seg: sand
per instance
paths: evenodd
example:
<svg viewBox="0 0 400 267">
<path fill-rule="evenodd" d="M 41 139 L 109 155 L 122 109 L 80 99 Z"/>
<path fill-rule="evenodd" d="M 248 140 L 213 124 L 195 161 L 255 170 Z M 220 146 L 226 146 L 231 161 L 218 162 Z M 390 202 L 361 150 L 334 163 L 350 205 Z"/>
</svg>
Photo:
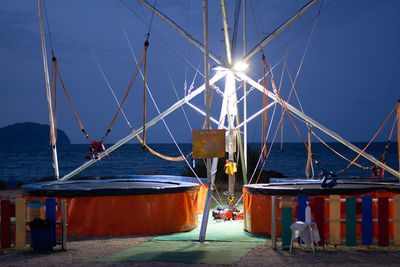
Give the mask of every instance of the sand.
<svg viewBox="0 0 400 267">
<path fill-rule="evenodd" d="M 94 238 L 69 238 L 67 246 L 68 250 L 62 250 L 58 245 L 53 252 L 47 253 L 36 253 L 28 249 L 8 249 L 0 251 L 0 266 L 72 266 L 101 266 L 106 265 L 117 266 L 186 266 L 189 264 L 158 262 L 123 262 L 103 263 L 95 262 L 95 260 L 132 246 L 136 246 L 151 239 L 151 237 L 98 237 Z M 369 248 L 359 246 L 352 248 L 341 246 L 336 249 L 332 247 L 321 248 L 314 254 L 310 248 L 295 248 L 293 252 L 281 249 L 278 244 L 278 250 L 272 249 L 270 239 L 266 239 L 265 243 L 259 245 L 238 261 L 232 266 L 302 266 L 306 265 L 323 266 L 329 265 L 360 266 L 375 266 L 379 265 L 392 266 L 399 266 L 400 260 L 400 247 L 393 246 L 386 248 L 373 247 Z M 0 190 L 0 199 L 14 199 L 20 196 L 20 190 Z M 213 266 L 202 264 L 193 264 L 190 266 Z"/>
</svg>

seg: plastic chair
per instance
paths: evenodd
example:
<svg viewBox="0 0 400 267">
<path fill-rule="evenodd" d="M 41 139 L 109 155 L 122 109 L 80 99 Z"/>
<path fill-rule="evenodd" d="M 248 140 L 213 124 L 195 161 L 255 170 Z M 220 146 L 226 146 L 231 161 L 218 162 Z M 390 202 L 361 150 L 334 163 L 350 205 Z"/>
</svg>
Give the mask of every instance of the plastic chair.
<svg viewBox="0 0 400 267">
<path fill-rule="evenodd" d="M 314 241 L 316 243 L 318 248 L 318 243 L 320 240 L 320 238 L 318 230 L 316 223 L 311 221 L 311 211 L 308 203 L 307 201 L 307 206 L 305 210 L 305 222 L 301 221 L 297 221 L 293 223 L 290 227 L 292 231 L 292 234 L 290 248 L 290 253 L 292 250 L 293 241 L 300 237 L 303 242 L 307 245 L 311 243 L 313 253 L 315 253 Z"/>
</svg>

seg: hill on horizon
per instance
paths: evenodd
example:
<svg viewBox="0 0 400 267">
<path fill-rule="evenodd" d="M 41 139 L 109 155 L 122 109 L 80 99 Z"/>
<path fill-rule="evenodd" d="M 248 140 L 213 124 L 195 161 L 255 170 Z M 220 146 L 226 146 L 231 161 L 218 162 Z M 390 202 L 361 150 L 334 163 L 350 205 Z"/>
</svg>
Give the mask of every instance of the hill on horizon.
<svg viewBox="0 0 400 267">
<path fill-rule="evenodd" d="M 17 123 L 0 128 L 0 145 L 48 145 L 50 137 L 50 126 L 47 124 L 42 124 L 31 122 L 26 122 L 22 123 Z M 57 129 L 57 145 L 70 145 L 71 141 L 63 130 Z"/>
</svg>

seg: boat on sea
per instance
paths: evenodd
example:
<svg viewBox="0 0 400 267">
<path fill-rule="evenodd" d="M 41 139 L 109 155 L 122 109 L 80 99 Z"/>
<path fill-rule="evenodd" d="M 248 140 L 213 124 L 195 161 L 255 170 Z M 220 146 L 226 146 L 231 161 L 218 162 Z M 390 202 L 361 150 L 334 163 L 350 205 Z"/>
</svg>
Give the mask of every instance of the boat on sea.
<svg viewBox="0 0 400 267">
<path fill-rule="evenodd" d="M 303 140 L 308 156 L 308 170 L 322 165 L 313 155 L 311 148 L 311 134 L 320 139 L 317 129 L 336 141 L 341 143 L 357 154 L 345 169 L 355 165 L 358 158 L 362 157 L 371 162 L 379 170 L 384 170 L 394 176 L 400 177 L 400 173 L 387 165 L 383 160 L 379 160 L 354 145 L 316 121 L 283 98 L 280 87 L 273 73 L 273 68 L 263 48 L 309 10 L 317 10 L 310 38 L 320 15 L 322 6 L 321 1 L 313 0 L 307 2 L 283 23 L 260 40 L 249 52 L 245 41 L 246 35 L 244 30 L 243 55 L 240 60 L 236 60 L 239 54 L 235 49 L 238 29 L 235 23 L 231 38 L 225 1 L 221 0 L 220 5 L 224 39 L 224 59 L 210 52 L 208 36 L 208 12 L 207 1 L 204 1 L 204 43 L 197 40 L 154 5 L 145 0 L 137 1 L 150 11 L 151 17 L 141 56 L 137 61 L 133 77 L 121 102 L 116 99 L 117 111 L 103 138 L 99 141 L 91 140 L 80 120 L 64 87 L 54 53 L 52 63 L 54 68 L 51 83 L 49 77 L 41 0 L 38 1 L 45 78 L 52 137 L 53 164 L 58 182 L 23 187 L 28 198 L 58 197 L 70 199 L 69 227 L 82 219 L 77 214 L 83 215 L 88 221 L 85 225 L 90 228 L 98 221 L 112 221 L 107 214 L 113 214 L 111 210 L 122 212 L 126 210 L 132 211 L 139 206 L 144 209 L 124 219 L 122 224 L 129 230 L 122 232 L 91 231 L 87 229 L 80 231 L 68 231 L 78 235 L 114 235 L 155 234 L 189 230 L 197 227 L 197 219 L 199 192 L 203 191 L 204 211 L 199 240 L 204 242 L 219 158 L 225 158 L 226 162 L 224 171 L 228 177 L 229 183 L 227 212 L 236 212 L 238 201 L 235 197 L 234 189 L 238 165 L 241 169 L 244 184 L 248 184 L 248 173 L 253 173 L 252 179 L 258 170 L 262 169 L 269 153 L 267 143 L 272 122 L 268 124 L 268 110 L 280 105 L 283 109 L 278 127 L 286 114 L 299 132 L 293 117 L 300 118 L 307 126 L 308 142 Z M 204 128 L 195 134 L 201 135 L 194 146 L 203 152 L 192 156 L 206 159 L 208 188 L 204 184 L 204 180 L 198 179 L 196 183 L 176 182 L 183 177 L 150 177 L 146 180 L 139 178 L 123 178 L 101 181 L 75 181 L 69 180 L 97 162 L 108 157 L 115 150 L 135 138 L 149 151 L 165 159 L 174 159 L 151 150 L 146 141 L 146 132 L 155 125 L 166 117 L 185 105 L 205 117 Z M 149 47 L 149 38 L 152 28 L 153 17 L 159 17 L 204 54 L 204 81 L 197 87 L 185 88 L 185 95 L 163 111 L 158 110 L 158 114 L 149 121 L 146 117 L 146 96 L 150 91 L 146 75 L 147 51 Z M 55 83 L 55 79 L 60 79 L 70 105 L 81 130 L 89 141 L 88 161 L 63 176 L 59 176 L 55 135 L 54 95 L 50 85 Z M 288 182 L 284 185 L 244 185 L 244 229 L 252 233 L 264 233 L 271 234 L 267 231 L 260 232 L 257 227 L 268 229 L 268 217 L 271 212 L 270 196 L 298 195 L 301 191 L 296 183 Z M 141 76 L 143 81 L 143 125 L 135 129 L 131 127 L 128 135 L 106 149 L 103 143 L 111 130 L 119 114 L 123 114 L 123 106 L 135 79 Z M 367 188 L 365 193 L 386 190 L 395 194 L 399 193 L 397 184 L 381 185 L 387 189 L 361 182 L 357 186 L 331 183 L 336 180 L 337 173 L 323 172 L 321 181 L 314 182 L 303 181 L 305 187 L 311 187 L 314 196 L 319 189 L 321 195 L 360 195 L 359 188 Z M 254 170 L 247 170 L 247 124 L 260 116 L 262 117 L 262 139 L 263 143 L 257 166 Z M 259 92 L 264 100 L 261 107 L 250 117 L 247 113 L 247 94 Z M 262 75 L 256 80 L 247 75 L 248 61 L 256 55 L 261 55 Z M 211 114 L 211 90 L 220 96 L 218 119 L 213 118 Z M 204 92 L 205 98 L 205 111 L 191 102 Z M 138 232 L 131 232 L 130 220 L 136 220 L 143 230 Z M 398 102 L 390 115 L 397 113 L 395 122 L 400 123 L 400 106 Z M 234 18 L 237 23 L 240 11 L 241 3 L 237 0 Z M 162 223 L 173 225 L 170 229 L 154 230 Z M 96 208 L 85 207 L 85 203 L 89 203 L 97 198 Z M 185 218 L 177 223 L 167 219 L 166 212 L 173 218 Z M 187 156 L 179 150 L 181 159 L 190 166 Z M 135 218 L 143 214 L 150 214 L 145 222 Z M 102 203 L 112 203 L 106 213 L 102 208 Z M 120 1 L 126 9 L 133 12 L 133 8 L 124 1 Z M 324 178 L 329 190 L 321 188 Z M 274 189 L 287 186 L 285 193 Z M 210 71 L 210 60 L 214 61 L 216 66 Z M 222 149 L 211 149 L 222 142 Z M 239 102 L 243 104 L 243 111 L 237 107 Z M 244 15 L 247 1 L 243 1 Z M 185 203 L 184 213 L 181 208 L 181 203 Z M 211 123 L 216 124 L 216 129 L 212 130 Z M 292 91 L 295 86 L 295 80 L 290 87 Z M 88 210 L 95 210 L 96 214 L 90 214 Z M 126 34 L 124 25 L 121 30 Z M 113 225 L 113 230 L 120 227 Z M 148 209 L 151 205 L 155 209 Z"/>
</svg>

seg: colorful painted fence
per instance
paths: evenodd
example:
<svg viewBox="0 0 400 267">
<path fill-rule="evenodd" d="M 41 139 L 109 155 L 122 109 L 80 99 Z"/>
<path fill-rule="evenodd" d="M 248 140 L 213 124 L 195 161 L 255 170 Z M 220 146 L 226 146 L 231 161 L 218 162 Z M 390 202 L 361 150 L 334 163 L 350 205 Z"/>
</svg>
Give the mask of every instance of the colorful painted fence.
<svg viewBox="0 0 400 267">
<path fill-rule="evenodd" d="M 380 245 L 378 246 L 400 245 L 400 195 L 389 192 L 376 192 L 363 195 L 347 195 L 309 196 L 305 195 L 291 196 L 277 196 L 252 194 L 244 197 L 245 215 L 245 219 L 244 226 L 246 231 L 257 234 L 265 234 L 270 235 L 273 241 L 278 237 L 281 237 L 283 246 L 289 246 L 291 241 L 291 233 L 290 226 L 295 220 L 305 221 L 305 213 L 306 201 L 309 201 L 312 217 L 317 225 L 321 240 L 318 244 L 323 246 L 327 244 L 352 246 L 361 245 Z"/>
<path fill-rule="evenodd" d="M 1 200 L 0 203 L 1 214 L 0 212 L 1 234 L 1 249 L 10 248 L 24 248 L 27 244 L 27 232 L 30 232 L 29 223 L 38 218 L 52 221 L 53 232 L 52 240 L 53 246 L 57 246 L 56 237 L 56 229 L 59 224 L 61 232 L 61 244 L 63 249 L 66 249 L 67 234 L 66 219 L 66 210 L 65 201 L 56 202 L 55 198 L 50 198 L 43 202 L 36 200 L 26 202 L 25 198 L 17 198 L 14 202 L 7 200 Z M 61 207 L 61 221 L 56 221 L 56 214 L 57 206 Z"/>
</svg>

